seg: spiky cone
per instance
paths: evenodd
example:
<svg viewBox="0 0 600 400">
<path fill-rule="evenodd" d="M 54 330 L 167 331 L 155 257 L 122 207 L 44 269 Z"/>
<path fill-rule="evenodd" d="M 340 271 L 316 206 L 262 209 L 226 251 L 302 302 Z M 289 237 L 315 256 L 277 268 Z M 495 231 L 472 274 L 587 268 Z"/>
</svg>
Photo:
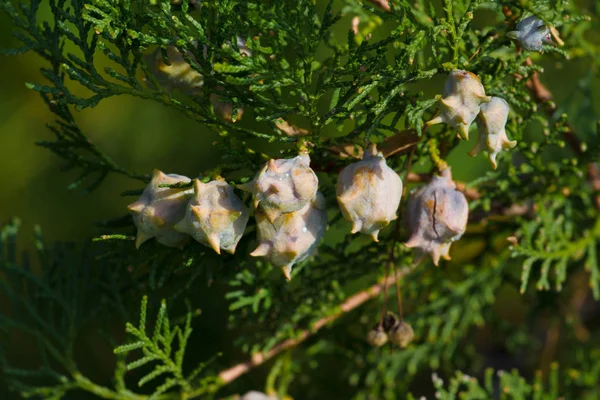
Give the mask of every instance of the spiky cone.
<svg viewBox="0 0 600 400">
<path fill-rule="evenodd" d="M 406 347 L 411 343 L 414 338 L 414 332 L 412 328 L 409 324 L 404 321 L 400 321 L 388 334 L 390 342 L 397 345 L 402 348 Z"/>
<path fill-rule="evenodd" d="M 372 236 L 373 240 L 377 243 L 379 231 L 397 217 L 397 212 L 401 199 L 403 187 L 402 181 L 396 172 L 387 165 L 382 153 L 377 151 L 376 146 L 372 145 L 369 150 L 364 153 L 363 160 L 348 165 L 339 174 L 336 186 L 337 199 L 343 216 L 346 220 L 352 223 L 351 233 L 360 232 Z"/>
<path fill-rule="evenodd" d="M 152 173 L 152 179 L 136 202 L 127 206 L 133 217 L 133 221 L 137 228 L 136 248 L 140 248 L 141 244 L 152 238 L 156 238 L 158 242 L 164 245 L 174 247 L 183 247 L 189 239 L 189 236 L 174 229 L 175 224 L 184 217 L 187 204 L 193 193 L 193 189 L 158 187 L 163 184 L 175 184 L 180 182 L 189 183 L 191 178 L 175 174 L 166 174 L 156 169 Z"/>
<path fill-rule="evenodd" d="M 367 342 L 372 346 L 377 347 L 381 347 L 387 343 L 388 339 L 388 335 L 381 326 L 377 325 L 372 330 L 368 332 L 367 337 Z"/>
<path fill-rule="evenodd" d="M 250 255 L 254 257 L 264 256 L 274 265 L 281 268 L 287 280 L 291 280 L 291 273 L 293 265 L 304 260 L 315 253 L 319 243 L 323 237 L 327 223 L 327 214 L 325 210 L 325 201 L 321 193 L 317 192 L 313 199 L 301 209 L 290 213 L 282 213 L 272 223 L 261 207 L 256 209 L 255 216 L 257 223 L 257 233 L 259 245 Z"/>
<path fill-rule="evenodd" d="M 218 255 L 223 250 L 233 254 L 239 241 L 243 234 L 249 218 L 248 210 L 241 200 L 236 196 L 232 187 L 222 180 L 216 180 L 205 184 L 195 178 L 193 195 L 186 208 L 185 216 L 175 227 L 176 231 L 188 234 L 201 244 L 211 247 Z"/>
<path fill-rule="evenodd" d="M 477 123 L 479 134 L 479 138 L 474 148 L 468 154 L 471 156 L 475 156 L 485 149 L 488 153 L 489 159 L 494 169 L 497 168 L 496 158 L 501 150 L 507 150 L 516 146 L 517 142 L 509 140 L 505 128 L 509 113 L 509 107 L 507 103 L 503 98 L 493 97 L 490 102 L 481 106 L 481 111 L 477 118 Z"/>
<path fill-rule="evenodd" d="M 469 136 L 469 128 L 479 113 L 481 104 L 488 102 L 492 99 L 485 94 L 485 90 L 478 76 L 470 72 L 462 70 L 454 70 L 449 75 L 445 84 L 443 96 L 440 101 L 438 114 L 431 120 L 425 123 L 427 127 L 433 125 L 441 123 L 445 123 L 457 129 L 461 138 L 467 141 Z"/>
<path fill-rule="evenodd" d="M 314 198 L 318 188 L 318 178 L 310 166 L 310 158 L 306 152 L 302 152 L 296 157 L 289 159 L 270 159 L 256 176 L 252 182 L 238 187 L 243 190 L 253 193 L 255 209 L 260 205 L 264 215 L 272 223 L 283 213 L 289 213 L 302 209 Z"/>
<path fill-rule="evenodd" d="M 508 37 L 519 42 L 520 47 L 527 51 L 541 52 L 543 48 L 543 43 L 547 43 L 553 45 L 549 28 L 545 25 L 543 21 L 535 16 L 530 16 L 518 22 L 516 31 L 511 31 L 507 33 Z"/>
<path fill-rule="evenodd" d="M 452 178 L 450 168 L 446 168 L 437 176 L 433 176 L 431 182 L 413 191 L 408 199 L 405 218 L 406 224 L 411 236 L 405 244 L 407 247 L 417 249 L 417 261 L 424 254 L 430 254 L 435 265 L 438 265 L 440 258 L 450 259 L 449 252 L 451 244 L 462 236 L 466 229 L 468 217 L 468 205 L 465 196 L 457 190 Z"/>
</svg>

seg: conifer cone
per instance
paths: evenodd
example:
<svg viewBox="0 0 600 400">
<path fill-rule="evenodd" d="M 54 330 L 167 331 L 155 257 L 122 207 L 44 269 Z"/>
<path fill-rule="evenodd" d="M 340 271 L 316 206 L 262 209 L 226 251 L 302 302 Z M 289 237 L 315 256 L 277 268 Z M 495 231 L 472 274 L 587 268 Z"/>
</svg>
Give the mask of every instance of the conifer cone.
<svg viewBox="0 0 600 400">
<path fill-rule="evenodd" d="M 185 216 L 186 206 L 193 193 L 192 189 L 171 188 L 158 186 L 164 184 L 174 184 L 179 182 L 190 183 L 190 177 L 174 174 L 166 174 L 156 169 L 154 169 L 151 180 L 137 201 L 128 206 L 138 231 L 135 245 L 138 249 L 145 241 L 154 238 L 163 245 L 174 247 L 182 247 L 189 239 L 188 235 L 176 231 L 173 226 Z"/>
<path fill-rule="evenodd" d="M 537 52 L 541 52 L 543 48 L 543 43 L 553 44 L 549 28 L 544 23 L 542 20 L 535 16 L 530 16 L 518 22 L 517 25 L 516 30 L 507 33 L 508 37 L 519 42 L 519 44 L 524 50 Z"/>
<path fill-rule="evenodd" d="M 468 217 L 468 205 L 464 194 L 457 190 L 456 186 L 452 180 L 450 168 L 445 168 L 440 175 L 432 177 L 432 181 L 412 192 L 408 200 L 406 210 L 406 223 L 411 236 L 405 245 L 410 248 L 417 248 L 420 255 L 426 253 L 430 254 L 435 265 L 438 265 L 440 256 L 450 260 L 449 251 L 451 244 L 462 236 L 466 229 Z"/>
<path fill-rule="evenodd" d="M 496 157 L 501 150 L 507 150 L 516 146 L 517 142 L 509 140 L 505 128 L 509 113 L 509 107 L 507 103 L 503 98 L 493 97 L 490 102 L 481 106 L 481 111 L 477 118 L 477 123 L 479 134 L 478 142 L 468 155 L 475 156 L 483 150 L 487 150 L 490 162 L 495 170 L 497 167 Z"/>
<path fill-rule="evenodd" d="M 372 236 L 374 241 L 378 242 L 378 234 L 381 229 L 397 218 L 397 212 L 401 199 L 403 187 L 402 181 L 396 172 L 387 165 L 382 153 L 378 152 L 374 144 L 370 149 L 364 153 L 363 160 L 349 165 L 340 172 L 336 187 L 337 199 L 344 218 L 352 223 L 352 233 L 360 232 Z"/>
<path fill-rule="evenodd" d="M 293 265 L 307 258 L 316 252 L 317 247 L 324 235 L 327 223 L 327 214 L 325 210 L 325 200 L 321 193 L 317 192 L 313 199 L 301 209 L 293 212 L 280 214 L 272 223 L 261 206 L 255 210 L 255 216 L 257 223 L 257 230 L 259 245 L 250 255 L 255 257 L 264 256 L 274 265 L 281 267 L 286 279 L 290 280 Z"/>
<path fill-rule="evenodd" d="M 440 100 L 440 105 L 439 114 L 425 124 L 429 126 L 440 123 L 445 123 L 458 129 L 460 137 L 465 140 L 468 140 L 469 130 L 470 126 L 475 119 L 479 112 L 481 104 L 488 102 L 492 99 L 485 94 L 485 90 L 478 76 L 470 72 L 462 70 L 454 70 L 449 75 L 445 84 L 443 96 Z"/>
<path fill-rule="evenodd" d="M 186 209 L 185 217 L 175 226 L 175 230 L 191 235 L 198 242 L 212 248 L 219 254 L 224 250 L 233 254 L 237 245 L 243 234 L 249 218 L 248 210 L 241 200 L 236 196 L 232 187 L 222 180 L 212 181 L 206 184 L 195 178 L 194 183 L 194 193 Z"/>
<path fill-rule="evenodd" d="M 318 188 L 318 178 L 309 165 L 310 159 L 307 153 L 303 152 L 296 157 L 289 159 L 271 159 L 256 176 L 252 182 L 238 187 L 243 190 L 251 192 L 254 196 L 254 204 L 256 209 L 260 204 L 262 213 L 272 224 L 283 213 L 289 213 L 302 209 L 314 198 Z"/>
</svg>

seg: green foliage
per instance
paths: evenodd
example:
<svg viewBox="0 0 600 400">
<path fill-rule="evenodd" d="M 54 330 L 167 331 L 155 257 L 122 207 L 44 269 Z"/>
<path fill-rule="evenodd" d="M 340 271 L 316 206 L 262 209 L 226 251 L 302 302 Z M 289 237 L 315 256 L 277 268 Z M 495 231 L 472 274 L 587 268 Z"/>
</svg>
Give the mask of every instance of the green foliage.
<svg viewBox="0 0 600 400">
<path fill-rule="evenodd" d="M 167 313 L 166 301 L 162 301 L 159 309 L 152 336 L 147 336 L 146 329 L 147 297 L 145 296 L 142 301 L 139 327 L 135 327 L 128 322 L 125 330 L 134 337 L 136 341 L 119 346 L 114 350 L 115 354 L 126 354 L 138 349 L 142 350 L 142 357 L 128 363 L 125 368 L 129 371 L 145 366 L 150 363 L 159 363 L 137 382 L 140 387 L 166 374 L 168 377 L 154 391 L 150 399 L 155 399 L 170 389 L 177 386 L 186 398 L 192 398 L 203 394 L 208 391 L 208 381 L 202 382 L 199 388 L 193 388 L 192 383 L 205 366 L 200 364 L 189 376 L 184 376 L 183 369 L 183 360 L 188 340 L 192 332 L 191 324 L 192 318 L 192 311 L 188 312 L 183 327 L 176 326 L 172 329 Z M 173 349 L 177 341 L 177 350 Z"/>
<path fill-rule="evenodd" d="M 600 298 L 600 271 L 596 254 L 597 242 L 600 235 L 600 221 L 589 202 L 593 200 L 587 197 L 574 198 L 557 198 L 550 204 L 540 209 L 536 219 L 523 223 L 520 233 L 519 245 L 514 248 L 512 255 L 524 257 L 521 289 L 522 293 L 526 290 L 533 267 L 537 262 L 541 261 L 539 277 L 537 284 L 537 290 L 550 290 L 549 274 L 553 273 L 556 290 L 560 291 L 567 278 L 567 268 L 575 262 L 582 260 L 590 275 L 590 283 L 595 299 Z M 573 214 L 579 209 L 586 213 L 581 219 L 590 221 L 586 226 L 579 226 L 575 230 Z M 582 203 L 588 206 L 581 207 Z"/>
<path fill-rule="evenodd" d="M 581 371 L 571 370 L 561 375 L 557 364 L 552 364 L 550 370 L 547 384 L 543 381 L 542 374 L 538 372 L 531 383 L 519 375 L 518 371 L 514 370 L 509 373 L 501 370 L 496 372 L 497 380 L 494 376 L 494 371 L 490 369 L 486 370 L 483 385 L 475 378 L 459 372 L 451 378 L 447 386 L 444 386 L 444 381 L 435 375 L 433 377 L 433 383 L 436 390 L 436 398 L 443 400 L 461 399 L 466 400 L 503 399 L 527 399 L 546 400 L 564 398 L 597 399 L 597 394 L 593 385 L 589 385 L 582 377 Z"/>
<path fill-rule="evenodd" d="M 129 215 L 100 223 L 101 235 L 82 246 L 60 244 L 49 249 L 36 231 L 37 262 L 16 257 L 17 221 L 5 225 L 0 236 L 0 291 L 8 305 L 0 313 L 0 328 L 9 339 L 21 334 L 37 347 L 40 368 L 18 366 L 9 348 L 1 346 L 3 372 L 13 389 L 31 398 L 79 398 L 84 391 L 99 398 L 122 399 L 218 397 L 257 388 L 257 379 L 233 381 L 226 368 L 249 357 L 240 368 L 270 369 L 266 390 L 299 398 L 396 399 L 411 391 L 428 396 L 430 371 L 449 378 L 449 386 L 434 378 L 433 388 L 443 398 L 579 398 L 592 398 L 599 381 L 597 312 L 600 295 L 598 191 L 598 108 L 592 93 L 598 86 L 598 3 L 560 0 L 486 2 L 479 0 L 401 1 L 379 1 L 249 0 L 196 1 L 137 0 L 0 0 L 23 46 L 5 53 L 35 52 L 47 62 L 39 82 L 29 83 L 57 118 L 49 127 L 54 138 L 39 142 L 77 172 L 71 187 L 92 191 L 114 173 L 133 179 L 122 197 L 139 196 L 148 171 L 132 172 L 95 145 L 76 123 L 76 113 L 124 94 L 169 107 L 219 135 L 213 146 L 223 162 L 197 175 L 205 182 L 220 175 L 233 184 L 248 182 L 267 159 L 294 156 L 299 149 L 310 149 L 311 165 L 319 175 L 319 189 L 327 200 L 328 230 L 317 256 L 296 266 L 289 284 L 269 263 L 251 258 L 256 227 L 252 221 L 234 255 L 219 256 L 197 242 L 176 250 L 149 241 L 137 252 L 133 245 L 134 223 Z M 439 162 L 448 162 L 469 198 L 470 218 L 466 235 L 453 245 L 452 260 L 435 269 L 428 261 L 414 266 L 401 222 L 382 231 L 380 243 L 349 234 L 335 201 L 336 173 L 351 160 L 343 155 L 373 142 L 390 153 L 387 161 L 410 186 L 427 180 Z M 478 74 L 488 94 L 506 99 L 511 109 L 506 131 L 517 147 L 498 156 L 499 169 L 491 172 L 480 159 L 469 159 L 456 131 L 447 125 L 424 126 L 435 115 L 446 75 L 455 68 Z M 396 300 L 369 301 L 378 281 L 400 267 L 404 317 L 414 328 L 416 340 L 405 349 L 370 348 L 363 338 L 381 316 L 381 306 L 394 310 Z M 543 54 L 521 52 L 506 36 L 518 20 L 534 14 L 558 32 L 565 46 L 545 46 Z M 81 367 L 79 342 L 99 326 L 104 345 L 114 349 L 110 363 L 112 379 L 91 375 Z M 228 347 L 202 343 L 203 357 L 194 352 L 195 335 L 207 328 L 234 342 Z M 228 309 L 228 327 L 194 319 L 197 307 Z M 482 374 L 505 354 L 520 373 Z M 220 352 L 224 354 L 221 374 L 200 362 Z M 350 307 L 344 302 L 364 293 L 363 303 Z M 540 367 L 551 372 L 526 380 Z M 563 375 L 551 364 L 555 359 L 564 367 Z M 456 370 L 483 378 L 484 385 Z M 261 368 L 262 359 L 277 359 Z M 399 292 L 391 286 L 390 299 Z"/>
</svg>

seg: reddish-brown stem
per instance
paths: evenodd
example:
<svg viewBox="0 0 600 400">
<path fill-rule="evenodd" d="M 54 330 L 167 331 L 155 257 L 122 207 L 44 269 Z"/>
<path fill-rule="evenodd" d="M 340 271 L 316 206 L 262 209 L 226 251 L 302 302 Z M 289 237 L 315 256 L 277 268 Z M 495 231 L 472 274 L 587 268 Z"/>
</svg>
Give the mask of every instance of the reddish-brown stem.
<svg viewBox="0 0 600 400">
<path fill-rule="evenodd" d="M 407 272 L 401 271 L 398 275 L 388 276 L 383 282 L 374 284 L 370 287 L 355 294 L 346 299 L 340 306 L 339 311 L 334 314 L 321 318 L 312 325 L 310 329 L 303 330 L 294 338 L 286 340 L 276 345 L 266 353 L 256 353 L 248 360 L 220 372 L 219 377 L 222 384 L 227 384 L 235 380 L 253 368 L 259 366 L 284 351 L 292 348 L 303 342 L 326 325 L 348 312 L 358 307 L 368 301 L 376 297 L 381 293 L 383 288 L 388 286 L 394 280 L 401 278 Z"/>
<path fill-rule="evenodd" d="M 388 286 L 386 283 L 383 292 L 383 299 L 381 313 L 378 325 L 380 328 L 383 326 L 383 322 L 385 315 L 386 311 L 386 307 L 388 292 Z M 390 262 L 386 263 L 386 269 L 384 282 L 387 282 L 388 280 L 390 268 Z M 394 270 L 394 275 L 395 273 L 395 268 Z"/>
</svg>

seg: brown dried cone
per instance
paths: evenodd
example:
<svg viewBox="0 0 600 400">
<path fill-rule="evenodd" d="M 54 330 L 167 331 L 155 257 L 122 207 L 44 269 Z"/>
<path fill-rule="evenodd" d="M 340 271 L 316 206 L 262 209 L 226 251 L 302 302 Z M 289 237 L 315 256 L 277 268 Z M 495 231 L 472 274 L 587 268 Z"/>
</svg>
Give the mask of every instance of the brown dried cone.
<svg viewBox="0 0 600 400">
<path fill-rule="evenodd" d="M 257 223 L 257 232 L 259 243 L 258 247 L 249 255 L 253 256 L 263 256 L 276 266 L 281 267 L 286 279 L 290 280 L 292 268 L 294 264 L 303 260 L 315 253 L 318 245 L 324 235 L 327 223 L 327 214 L 325 210 L 325 201 L 321 193 L 317 192 L 313 199 L 300 210 L 288 213 L 281 213 L 272 223 L 260 206 L 255 211 L 255 216 Z"/>
<path fill-rule="evenodd" d="M 339 174 L 336 186 L 337 199 L 344 218 L 352 223 L 352 233 L 361 232 L 372 236 L 374 241 L 378 242 L 378 234 L 381 229 L 397 218 L 396 213 L 400 203 L 403 187 L 402 180 L 394 170 L 387 166 L 386 161 L 382 154 L 378 152 L 376 146 L 372 145 L 369 150 L 364 153 L 363 160 L 346 166 Z"/>
<path fill-rule="evenodd" d="M 221 180 L 216 180 L 205 184 L 195 178 L 194 183 L 194 195 L 187 205 L 185 216 L 175 227 L 177 231 L 188 234 L 200 243 L 211 247 L 220 255 L 221 249 L 233 254 L 237 245 L 243 234 L 249 217 L 248 209 L 235 194 L 232 186 Z"/>
<path fill-rule="evenodd" d="M 420 259 L 422 254 L 428 253 L 432 256 L 433 262 L 437 267 L 440 257 L 450 260 L 449 251 L 451 244 L 462 236 L 466 229 L 468 218 L 468 205 L 464 194 L 457 190 L 452 178 L 450 168 L 445 168 L 439 176 L 433 176 L 431 182 L 412 192 L 407 203 L 405 219 L 408 229 L 411 235 L 405 245 L 410 248 L 417 248 L 421 254 L 417 254 L 417 259 Z"/>
<path fill-rule="evenodd" d="M 410 342 L 414 339 L 414 332 L 412 328 L 409 324 L 404 321 L 398 321 L 400 322 L 389 331 L 389 338 L 390 342 L 397 345 L 402 348 L 407 347 Z"/>
<path fill-rule="evenodd" d="M 367 337 L 367 342 L 371 345 L 375 347 L 381 347 L 386 344 L 388 340 L 388 334 L 384 331 L 383 327 L 378 324 L 373 329 L 368 332 Z"/>
<path fill-rule="evenodd" d="M 387 312 L 382 322 L 382 325 L 385 332 L 389 332 L 396 328 L 399 325 L 400 321 L 397 316 L 393 313 L 391 312 Z"/>
<path fill-rule="evenodd" d="M 141 244 L 150 239 L 154 238 L 163 245 L 174 247 L 182 247 L 189 239 L 188 235 L 176 231 L 173 226 L 185 216 L 186 205 L 193 194 L 193 189 L 158 187 L 163 184 L 175 184 L 180 182 L 189 183 L 191 178 L 175 174 L 167 174 L 155 169 L 151 180 L 137 201 L 128 206 L 138 231 L 135 245 L 138 249 Z"/>
</svg>

